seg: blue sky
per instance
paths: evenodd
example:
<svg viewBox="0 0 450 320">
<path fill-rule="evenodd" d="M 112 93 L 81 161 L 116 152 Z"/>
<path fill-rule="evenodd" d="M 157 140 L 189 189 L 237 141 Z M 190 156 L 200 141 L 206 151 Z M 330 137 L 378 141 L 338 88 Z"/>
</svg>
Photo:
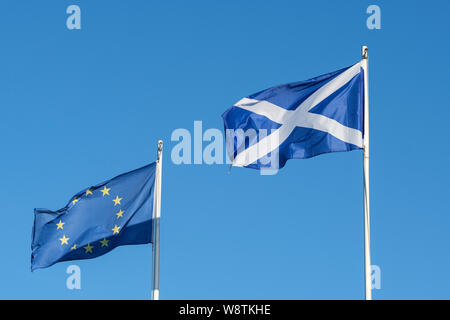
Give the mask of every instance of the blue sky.
<svg viewBox="0 0 450 320">
<path fill-rule="evenodd" d="M 163 1 L 43 1 L 5 0 L 0 3 L 0 62 L 0 141 L 1 145 L 0 172 L 1 229 L 0 236 L 0 299 L 148 299 L 151 286 L 151 247 L 147 245 L 122 247 L 96 259 L 64 263 L 30 273 L 30 250 L 33 207 L 60 208 L 79 190 L 155 160 L 157 139 L 165 140 L 161 234 L 161 299 L 360 299 L 364 298 L 363 263 L 362 156 L 360 151 L 322 155 L 308 160 L 292 160 L 275 176 L 260 176 L 256 170 L 234 168 L 229 175 L 227 165 L 174 165 L 170 159 L 172 131 L 180 127 L 193 131 L 193 120 L 203 120 L 203 128 L 223 128 L 221 114 L 240 98 L 274 85 L 302 80 L 351 65 L 360 59 L 361 44 L 368 45 L 370 54 L 372 263 L 381 267 L 381 289 L 373 292 L 374 299 L 449 299 L 450 217 L 447 203 L 450 154 L 448 126 L 450 93 L 448 75 L 450 46 L 442 39 L 450 31 L 447 20 L 449 2 L 389 1 Z M 82 290 L 67 290 L 65 269 L 73 263 L 81 266 Z M 81 6 L 82 30 L 66 29 L 66 7 L 72 4 Z M 382 30 L 367 30 L 365 9 L 371 4 L 380 5 Z"/>
</svg>

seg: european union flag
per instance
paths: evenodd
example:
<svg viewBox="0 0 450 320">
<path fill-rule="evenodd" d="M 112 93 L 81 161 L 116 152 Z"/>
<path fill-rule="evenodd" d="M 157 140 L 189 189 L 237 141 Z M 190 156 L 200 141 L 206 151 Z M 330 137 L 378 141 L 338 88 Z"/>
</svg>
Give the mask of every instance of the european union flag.
<svg viewBox="0 0 450 320">
<path fill-rule="evenodd" d="M 222 115 L 227 135 L 227 150 L 234 166 L 239 166 L 257 169 L 268 168 L 277 169 L 283 167 L 287 160 L 309 158 L 324 153 L 355 150 L 363 147 L 364 130 L 363 126 L 364 112 L 364 72 L 359 61 L 353 66 L 303 81 L 282 85 L 264 90 L 244 98 L 239 101 Z"/>
<path fill-rule="evenodd" d="M 35 209 L 35 217 L 32 238 L 32 249 L 31 266 L 32 270 L 48 267 L 58 262 L 72 260 L 88 259 L 97 257 L 106 253 L 118 246 L 134 244 L 144 244 L 152 242 L 152 222 L 156 162 L 138 169 L 118 176 L 112 179 L 78 192 L 68 203 L 65 207 L 57 211 L 53 211 L 45 209 Z"/>
</svg>

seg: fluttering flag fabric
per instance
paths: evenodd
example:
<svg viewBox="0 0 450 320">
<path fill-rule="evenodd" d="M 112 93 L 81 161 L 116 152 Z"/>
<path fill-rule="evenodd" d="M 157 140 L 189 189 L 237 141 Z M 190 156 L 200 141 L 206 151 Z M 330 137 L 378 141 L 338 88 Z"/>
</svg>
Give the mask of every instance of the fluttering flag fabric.
<svg viewBox="0 0 450 320">
<path fill-rule="evenodd" d="M 269 168 L 278 169 L 283 167 L 288 159 L 296 159 L 308 158 L 325 153 L 356 150 L 363 148 L 364 79 L 363 70 L 360 62 L 352 66 L 313 78 L 309 80 L 282 85 L 258 92 L 242 99 L 222 115 L 227 139 L 227 152 L 234 166 L 238 166 L 259 169 Z"/>
<path fill-rule="evenodd" d="M 85 189 L 73 196 L 64 208 L 54 211 L 43 209 L 36 209 L 32 234 L 32 246 L 31 269 L 45 268 L 62 261 L 88 259 L 100 256 L 121 245 L 144 244 L 152 242 L 152 227 L 153 205 L 156 163 L 152 163 L 141 168 L 118 176 L 107 181 Z"/>
</svg>

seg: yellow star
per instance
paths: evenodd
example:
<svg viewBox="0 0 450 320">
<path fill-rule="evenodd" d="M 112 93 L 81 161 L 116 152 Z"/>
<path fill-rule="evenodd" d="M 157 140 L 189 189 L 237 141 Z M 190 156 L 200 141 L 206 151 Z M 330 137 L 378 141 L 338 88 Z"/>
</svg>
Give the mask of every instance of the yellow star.
<svg viewBox="0 0 450 320">
<path fill-rule="evenodd" d="M 105 187 L 101 190 L 100 190 L 103 194 L 103 196 L 108 195 L 109 195 L 109 192 L 110 188 L 106 188 L 106 186 L 103 186 Z"/>
<path fill-rule="evenodd" d="M 101 245 L 101 247 L 108 247 L 108 242 L 111 240 L 107 240 L 105 237 L 104 239 L 100 241 Z"/>
<path fill-rule="evenodd" d="M 75 196 L 73 200 L 72 201 L 73 206 L 74 205 L 79 201 Z"/>
<path fill-rule="evenodd" d="M 63 225 L 66 223 L 63 223 L 60 219 L 59 223 L 55 224 L 57 225 L 57 231 L 59 229 L 63 229 Z"/>
<path fill-rule="evenodd" d="M 85 251 L 85 253 L 93 253 L 92 248 L 93 250 L 93 246 L 91 246 L 88 242 L 88 245 L 84 247 Z"/>
<path fill-rule="evenodd" d="M 91 195 L 93 194 L 91 190 L 89 189 L 87 189 L 86 192 L 86 196 Z"/>
<path fill-rule="evenodd" d="M 119 202 L 123 199 L 121 197 L 120 199 L 117 195 L 116 198 L 117 199 L 113 199 L 114 205 L 115 207 L 118 203 L 120 206 L 121 203 Z"/>
<path fill-rule="evenodd" d="M 69 249 L 72 250 L 76 250 L 77 248 L 77 244 L 75 244 Z"/>
<path fill-rule="evenodd" d="M 120 218 L 123 217 L 123 215 L 124 211 L 120 210 L 117 214 L 116 212 L 117 218 L 118 219 Z"/>
<path fill-rule="evenodd" d="M 68 245 L 68 240 L 71 238 L 66 238 L 66 237 L 64 234 L 63 237 L 58 239 L 61 241 L 61 245 L 65 244 Z"/>
<path fill-rule="evenodd" d="M 116 224 L 115 226 L 112 230 L 114 235 L 115 234 L 118 234 L 119 232 L 120 226 L 119 228 Z"/>
</svg>

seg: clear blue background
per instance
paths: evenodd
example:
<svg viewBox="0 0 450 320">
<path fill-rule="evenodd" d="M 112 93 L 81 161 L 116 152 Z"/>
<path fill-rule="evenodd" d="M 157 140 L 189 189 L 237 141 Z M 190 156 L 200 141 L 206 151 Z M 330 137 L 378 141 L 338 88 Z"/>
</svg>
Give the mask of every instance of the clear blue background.
<svg viewBox="0 0 450 320">
<path fill-rule="evenodd" d="M 448 210 L 450 162 L 448 120 L 450 113 L 448 21 L 449 1 L 162 1 L 46 1 L 2 0 L 0 6 L 0 206 L 0 298 L 49 299 L 148 299 L 150 294 L 151 245 L 121 247 L 97 259 L 64 263 L 30 273 L 30 246 L 34 207 L 61 208 L 78 190 L 155 160 L 157 139 L 165 140 L 161 244 L 161 299 L 363 299 L 363 257 L 362 155 L 360 151 L 324 155 L 308 160 L 291 160 L 276 176 L 260 176 L 256 170 L 234 168 L 229 175 L 227 165 L 175 165 L 170 161 L 171 133 L 175 128 L 193 129 L 193 120 L 203 120 L 203 128 L 222 128 L 221 114 L 240 98 L 274 85 L 305 79 L 350 65 L 360 60 L 361 45 L 368 45 L 370 54 L 372 247 L 372 262 L 382 268 L 381 290 L 374 290 L 374 299 L 449 299 L 450 215 Z M 66 290 L 66 269 L 72 263 L 82 267 L 82 290 Z M 78 3 L 82 12 L 82 30 L 66 29 L 66 7 Z M 366 9 L 371 3 L 381 6 L 382 30 L 368 30 Z"/>
</svg>

